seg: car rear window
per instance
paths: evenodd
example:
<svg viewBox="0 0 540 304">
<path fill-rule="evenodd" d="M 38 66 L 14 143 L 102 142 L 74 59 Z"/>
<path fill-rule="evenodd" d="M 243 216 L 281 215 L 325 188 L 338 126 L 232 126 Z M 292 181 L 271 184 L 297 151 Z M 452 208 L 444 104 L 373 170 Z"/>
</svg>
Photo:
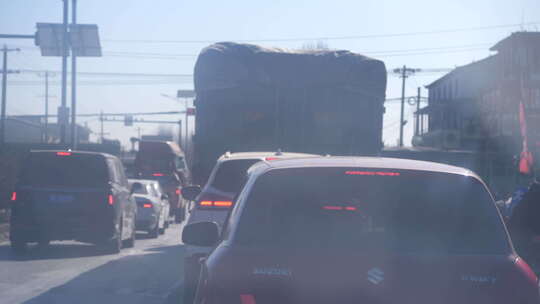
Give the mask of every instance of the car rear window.
<svg viewBox="0 0 540 304">
<path fill-rule="evenodd" d="M 476 178 L 450 174 L 413 171 L 385 171 L 336 168 L 273 170 L 257 180 L 248 196 L 239 219 L 235 241 L 247 246 L 342 248 L 353 248 L 367 251 L 376 250 L 409 253 L 503 254 L 509 252 L 509 245 L 502 224 L 491 197 L 483 185 Z"/>
<path fill-rule="evenodd" d="M 240 159 L 238 160 L 230 160 L 222 162 L 218 167 L 211 184 L 212 187 L 224 192 L 236 193 L 240 190 L 243 185 L 245 181 L 246 171 L 254 164 L 260 161 L 259 159 Z"/>
<path fill-rule="evenodd" d="M 23 185 L 45 187 L 50 186 L 57 187 L 98 187 L 106 185 L 109 179 L 105 158 L 98 155 L 79 154 L 75 153 L 60 155 L 53 153 L 36 153 L 29 156 L 22 165 L 19 183 Z"/>
</svg>

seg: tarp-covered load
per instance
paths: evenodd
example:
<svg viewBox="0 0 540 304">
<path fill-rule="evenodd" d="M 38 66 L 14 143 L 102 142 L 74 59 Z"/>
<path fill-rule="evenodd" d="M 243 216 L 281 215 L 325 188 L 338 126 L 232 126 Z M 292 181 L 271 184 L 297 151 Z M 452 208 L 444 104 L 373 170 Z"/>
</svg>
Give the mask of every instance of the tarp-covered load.
<svg viewBox="0 0 540 304">
<path fill-rule="evenodd" d="M 211 45 L 200 53 L 194 71 L 194 82 L 196 93 L 195 105 L 197 109 L 195 124 L 194 148 L 195 166 L 199 168 L 202 184 L 212 168 L 217 157 L 226 151 L 275 151 L 280 148 L 284 151 L 338 155 L 376 155 L 382 148 L 382 122 L 386 84 L 386 70 L 384 62 L 347 51 L 326 50 L 308 51 L 293 51 L 265 48 L 253 45 L 224 42 Z"/>
<path fill-rule="evenodd" d="M 377 96 L 384 96 L 386 85 L 386 68 L 382 61 L 374 59 L 348 51 L 340 50 L 294 51 L 271 48 L 266 48 L 249 44 L 241 44 L 230 42 L 221 42 L 209 46 L 200 53 L 194 69 L 194 85 L 197 92 L 243 87 L 263 86 L 283 88 L 330 87 L 339 87 L 361 92 L 366 95 Z"/>
</svg>

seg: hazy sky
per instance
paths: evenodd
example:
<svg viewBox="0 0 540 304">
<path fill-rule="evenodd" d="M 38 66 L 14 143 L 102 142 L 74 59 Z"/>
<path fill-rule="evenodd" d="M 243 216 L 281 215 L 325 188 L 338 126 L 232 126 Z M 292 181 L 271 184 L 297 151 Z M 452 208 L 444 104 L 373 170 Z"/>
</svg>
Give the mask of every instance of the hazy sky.
<svg viewBox="0 0 540 304">
<path fill-rule="evenodd" d="M 405 65 L 416 68 L 450 68 L 484 58 L 492 53 L 487 50 L 498 41 L 516 30 L 538 30 L 540 26 L 540 0 L 466 0 L 354 1 L 290 0 L 258 1 L 100 0 L 78 0 L 78 23 L 98 23 L 105 57 L 79 59 L 79 72 L 110 72 L 156 74 L 192 74 L 196 56 L 202 48 L 214 41 L 236 40 L 249 41 L 267 46 L 298 48 L 305 43 L 323 41 L 332 48 L 350 50 L 384 60 L 389 70 Z M 161 94 L 175 95 L 177 89 L 193 87 L 190 77 L 141 77 L 81 76 L 78 97 L 79 113 L 141 111 L 158 111 L 181 110 L 181 104 L 161 96 Z M 0 33 L 21 34 L 34 34 L 36 22 L 62 22 L 62 0 L 0 0 Z M 42 114 L 44 110 L 42 79 L 37 74 L 10 75 L 8 91 L 8 114 Z M 57 70 L 61 69 L 60 58 L 40 57 L 38 50 L 30 40 L 3 39 L 0 43 L 22 48 L 20 53 L 10 53 L 9 69 Z M 384 137 L 386 145 L 395 145 L 398 136 L 399 102 L 388 102 L 384 123 Z M 125 127 L 118 123 L 107 123 L 105 127 L 110 137 L 122 138 L 123 144 L 138 133 L 136 127 Z M 421 73 L 407 79 L 407 95 L 415 95 L 417 87 L 428 84 L 443 74 Z M 389 74 L 387 98 L 398 97 L 401 93 L 401 79 Z M 406 144 L 409 145 L 413 126 L 412 107 L 407 106 Z M 51 100 L 50 108 L 53 113 L 60 102 L 60 86 L 51 86 L 51 94 L 58 97 Z M 142 123 L 143 133 L 153 133 L 158 127 Z M 88 122 L 95 133 L 99 131 L 96 119 Z M 179 117 L 154 117 L 153 119 L 179 119 Z M 51 80 L 57 82 L 61 78 L 57 75 Z"/>
</svg>

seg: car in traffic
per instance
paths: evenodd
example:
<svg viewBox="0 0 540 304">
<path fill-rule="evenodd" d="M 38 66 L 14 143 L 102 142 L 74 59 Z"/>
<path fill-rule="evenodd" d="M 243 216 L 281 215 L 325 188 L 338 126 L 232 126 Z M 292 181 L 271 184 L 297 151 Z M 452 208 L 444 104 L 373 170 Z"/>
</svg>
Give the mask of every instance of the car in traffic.
<svg viewBox="0 0 540 304">
<path fill-rule="evenodd" d="M 247 171 L 254 164 L 261 161 L 271 161 L 279 159 L 315 157 L 318 155 L 301 153 L 282 152 L 278 150 L 275 152 L 238 152 L 234 153 L 228 152 L 218 158 L 207 182 L 202 191 L 199 186 L 193 186 L 184 188 L 183 193 L 184 199 L 188 201 L 186 213 L 186 226 L 192 223 L 208 221 L 215 222 L 220 226 L 222 225 L 233 205 L 234 198 L 241 189 L 244 184 Z M 185 247 L 184 262 L 184 272 L 185 302 L 189 302 L 192 298 L 199 273 L 199 265 L 198 260 L 208 254 L 209 248 L 204 247 L 190 246 L 188 243 Z"/>
<path fill-rule="evenodd" d="M 139 142 L 139 147 L 134 162 L 134 170 L 136 178 L 157 180 L 169 197 L 170 209 L 171 215 L 175 217 L 175 221 L 180 224 L 185 218 L 184 210 L 186 202 L 182 199 L 181 192 L 182 187 L 191 184 L 191 172 L 187 164 L 184 152 L 177 143 L 166 141 L 143 140 Z"/>
<path fill-rule="evenodd" d="M 260 162 L 249 169 L 247 181 L 236 202 L 222 231 L 216 222 L 197 222 L 184 227 L 182 238 L 184 243 L 212 248 L 211 254 L 203 260 L 195 303 L 440 303 L 539 303 L 538 279 L 526 262 L 516 254 L 492 197 L 482 180 L 470 170 L 437 163 L 390 158 L 328 157 L 327 158 L 279 160 L 272 162 Z"/>
<path fill-rule="evenodd" d="M 43 247 L 53 240 L 74 240 L 97 244 L 110 253 L 118 253 L 122 247 L 133 247 L 135 242 L 135 225 L 137 209 L 131 192 L 138 190 L 136 186 L 130 188 L 121 162 L 117 157 L 103 153 L 72 151 L 31 151 L 23 160 L 15 189 L 11 196 L 11 204 L 10 235 L 11 247 L 15 253 L 20 254 L 26 251 L 28 243 L 36 242 Z"/>
<path fill-rule="evenodd" d="M 129 179 L 129 182 L 132 186 L 138 184 L 137 189 L 133 195 L 137 205 L 138 210 L 136 224 L 136 229 L 146 231 L 150 238 L 158 238 L 159 234 L 164 234 L 169 225 L 169 212 L 170 208 L 169 204 L 168 197 L 162 190 L 158 182 L 153 180 Z"/>
</svg>

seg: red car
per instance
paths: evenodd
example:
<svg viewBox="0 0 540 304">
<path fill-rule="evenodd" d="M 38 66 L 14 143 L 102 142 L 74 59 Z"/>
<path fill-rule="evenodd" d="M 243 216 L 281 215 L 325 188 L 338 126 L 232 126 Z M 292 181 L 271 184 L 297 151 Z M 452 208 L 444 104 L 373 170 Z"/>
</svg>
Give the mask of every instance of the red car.
<svg viewBox="0 0 540 304">
<path fill-rule="evenodd" d="M 402 304 L 511 303 L 539 303 L 538 279 L 526 262 L 516 255 L 491 195 L 480 178 L 466 169 L 436 163 L 384 158 L 321 157 L 321 158 L 281 160 L 260 163 L 250 168 L 248 180 L 238 198 L 221 234 L 215 222 L 194 223 L 183 228 L 184 243 L 214 248 L 208 258 L 203 262 L 195 303 L 236 303 L 240 304 L 293 303 L 398 303 Z"/>
</svg>

